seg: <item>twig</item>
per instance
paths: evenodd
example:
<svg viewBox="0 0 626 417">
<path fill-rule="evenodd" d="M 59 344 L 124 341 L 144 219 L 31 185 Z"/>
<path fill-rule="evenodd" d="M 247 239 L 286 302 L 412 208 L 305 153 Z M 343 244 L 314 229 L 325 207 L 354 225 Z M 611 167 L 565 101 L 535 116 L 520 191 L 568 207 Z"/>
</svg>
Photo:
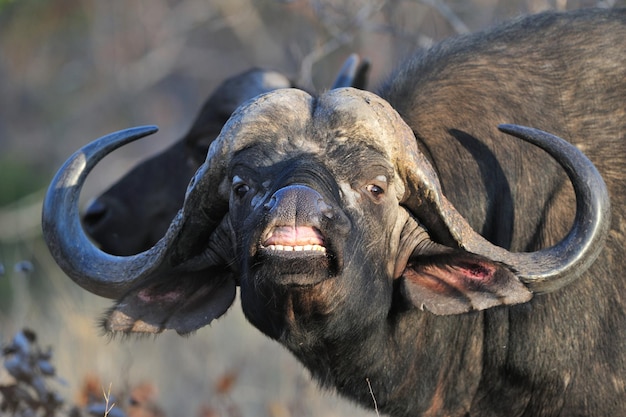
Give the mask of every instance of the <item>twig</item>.
<svg viewBox="0 0 626 417">
<path fill-rule="evenodd" d="M 353 42 L 358 32 L 367 29 L 368 23 L 384 6 L 385 2 L 379 2 L 360 7 L 353 18 L 349 18 L 352 14 L 345 10 L 334 10 L 341 13 L 342 18 L 337 20 L 332 18 L 325 10 L 323 2 L 313 3 L 313 8 L 319 22 L 326 32 L 330 35 L 330 39 L 325 42 L 300 59 L 301 60 L 298 82 L 301 85 L 313 85 L 312 78 L 313 65 L 340 48 Z M 344 24 L 349 21 L 348 28 L 339 27 L 337 22 Z"/>
<path fill-rule="evenodd" d="M 105 410 L 104 417 L 108 417 L 109 414 L 111 410 L 115 407 L 115 403 L 114 402 L 110 404 L 109 403 L 111 396 L 111 391 L 112 383 L 110 383 L 109 386 L 108 391 L 104 391 L 104 387 L 102 388 L 103 392 L 103 396 L 105 400 Z"/>
<path fill-rule="evenodd" d="M 452 11 L 448 5 L 443 2 L 439 0 L 420 0 L 420 2 L 424 4 L 432 7 L 436 9 L 452 27 L 457 34 L 462 34 L 469 33 L 470 31 L 463 21 Z"/>
<path fill-rule="evenodd" d="M 369 390 L 371 396 L 373 400 L 374 408 L 377 416 L 380 417 L 376 399 L 370 382 L 369 378 L 366 378 L 366 380 Z"/>
</svg>

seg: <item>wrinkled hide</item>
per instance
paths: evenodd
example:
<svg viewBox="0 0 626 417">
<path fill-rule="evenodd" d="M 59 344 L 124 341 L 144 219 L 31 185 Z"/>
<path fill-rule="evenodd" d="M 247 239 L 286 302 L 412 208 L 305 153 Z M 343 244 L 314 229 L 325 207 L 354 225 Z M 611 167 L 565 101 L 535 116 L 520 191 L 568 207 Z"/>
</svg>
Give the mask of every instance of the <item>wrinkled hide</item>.
<svg viewBox="0 0 626 417">
<path fill-rule="evenodd" d="M 44 233 L 55 259 L 76 282 L 96 294 L 118 299 L 103 323 L 108 332 L 159 332 L 170 328 L 186 334 L 225 314 L 239 285 L 243 311 L 252 325 L 290 350 L 320 383 L 371 409 L 374 397 L 381 412 L 395 416 L 626 416 L 626 282 L 623 278 L 626 140 L 626 10 L 586 10 L 568 13 L 546 13 L 516 20 L 485 32 L 450 39 L 407 60 L 375 94 L 346 87 L 315 96 L 293 88 L 261 95 L 237 109 L 210 147 L 206 159 L 189 183 L 183 206 L 158 244 L 134 257 L 111 257 L 88 245 L 75 221 L 78 193 L 91 166 L 112 149 L 151 131 L 147 128 L 112 134 L 78 151 L 57 174 L 44 205 Z M 565 138 L 570 144 L 542 131 L 502 123 L 532 126 Z"/>
</svg>

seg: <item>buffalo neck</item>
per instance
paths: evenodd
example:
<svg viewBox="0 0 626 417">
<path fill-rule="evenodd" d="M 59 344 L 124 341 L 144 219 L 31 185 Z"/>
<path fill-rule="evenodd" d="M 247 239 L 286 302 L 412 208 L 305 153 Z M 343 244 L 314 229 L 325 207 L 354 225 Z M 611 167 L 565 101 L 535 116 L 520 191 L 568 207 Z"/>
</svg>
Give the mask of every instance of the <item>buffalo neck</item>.
<svg viewBox="0 0 626 417">
<path fill-rule="evenodd" d="M 432 415 L 464 415 L 469 409 L 481 379 L 483 352 L 483 323 L 482 312 L 456 316 L 438 316 L 416 309 L 407 309 L 402 311 L 389 311 L 378 317 L 364 313 L 353 321 L 345 320 L 345 313 L 339 314 L 332 313 L 323 320 L 300 320 L 298 326 L 288 327 L 278 339 L 283 344 L 307 367 L 322 386 L 335 387 L 339 392 L 367 408 L 377 407 L 381 412 L 399 416 Z M 345 328 L 342 323 L 361 323 L 358 328 Z M 286 305 L 300 301 L 294 297 Z M 343 322 L 335 321 L 331 317 L 341 317 Z M 315 323 L 324 323 L 323 327 Z"/>
</svg>

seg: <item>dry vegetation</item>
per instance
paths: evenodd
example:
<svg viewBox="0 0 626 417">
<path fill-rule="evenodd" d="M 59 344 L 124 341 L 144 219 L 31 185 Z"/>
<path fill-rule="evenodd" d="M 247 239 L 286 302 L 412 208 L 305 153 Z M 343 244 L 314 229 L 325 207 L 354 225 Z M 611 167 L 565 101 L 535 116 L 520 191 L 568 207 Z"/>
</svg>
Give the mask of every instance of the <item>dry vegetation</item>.
<svg viewBox="0 0 626 417">
<path fill-rule="evenodd" d="M 39 215 L 44 186 L 64 159 L 80 145 L 110 131 L 141 124 L 157 123 L 161 128 L 159 135 L 116 153 L 96 170 L 84 193 L 86 199 L 98 194 L 140 159 L 158 151 L 185 133 L 203 100 L 222 79 L 253 66 L 273 67 L 287 74 L 304 87 L 318 90 L 328 86 L 344 58 L 355 51 L 373 62 L 372 83 L 373 87 L 402 56 L 452 34 L 473 31 L 522 13 L 594 6 L 626 6 L 625 0 L 407 0 L 385 1 L 329 0 L 148 0 L 53 0 L 0 0 L 0 342 L 5 349 L 5 359 L 15 355 L 9 348 L 23 327 L 32 328 L 41 344 L 53 346 L 55 374 L 43 379 L 47 388 L 66 400 L 55 415 L 67 415 L 75 405 L 83 414 L 96 403 L 95 414 L 115 416 L 118 411 L 137 416 L 330 416 L 369 415 L 331 394 L 320 392 L 295 360 L 248 325 L 236 305 L 225 318 L 187 339 L 168 333 L 155 339 L 110 340 L 100 334 L 96 319 L 109 302 L 88 294 L 71 283 L 52 262 L 39 235 Z M 4 368 L 0 373 L 0 387 L 20 382 Z M 116 409 L 102 402 L 107 392 L 115 397 Z M 0 390 L 5 402 L 12 395 Z"/>
</svg>

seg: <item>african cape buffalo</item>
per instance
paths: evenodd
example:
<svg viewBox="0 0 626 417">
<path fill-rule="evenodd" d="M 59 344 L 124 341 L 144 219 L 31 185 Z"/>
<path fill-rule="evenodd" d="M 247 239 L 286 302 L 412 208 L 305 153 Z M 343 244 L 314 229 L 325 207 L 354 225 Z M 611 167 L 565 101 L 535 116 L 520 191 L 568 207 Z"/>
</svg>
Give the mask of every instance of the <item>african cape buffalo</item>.
<svg viewBox="0 0 626 417">
<path fill-rule="evenodd" d="M 43 224 L 46 240 L 57 262 L 73 280 L 91 292 L 118 300 L 103 322 L 109 332 L 159 332 L 169 328 L 186 334 L 221 316 L 230 306 L 239 285 L 244 313 L 254 326 L 289 349 L 320 383 L 369 408 L 376 402 L 381 412 L 395 416 L 626 416 L 626 281 L 623 276 L 624 249 L 626 93 L 626 10 L 583 10 L 569 13 L 552 12 L 521 18 L 484 32 L 449 39 L 410 58 L 375 94 L 348 88 L 332 90 L 316 97 L 295 89 L 278 90 L 259 97 L 239 108 L 226 124 L 187 189 L 184 205 L 162 239 L 149 250 L 131 257 L 113 257 L 90 245 L 80 225 L 76 200 L 85 177 L 99 159 L 116 148 L 156 130 L 150 127 L 132 129 L 108 135 L 78 151 L 55 176 L 44 204 Z"/>
</svg>

